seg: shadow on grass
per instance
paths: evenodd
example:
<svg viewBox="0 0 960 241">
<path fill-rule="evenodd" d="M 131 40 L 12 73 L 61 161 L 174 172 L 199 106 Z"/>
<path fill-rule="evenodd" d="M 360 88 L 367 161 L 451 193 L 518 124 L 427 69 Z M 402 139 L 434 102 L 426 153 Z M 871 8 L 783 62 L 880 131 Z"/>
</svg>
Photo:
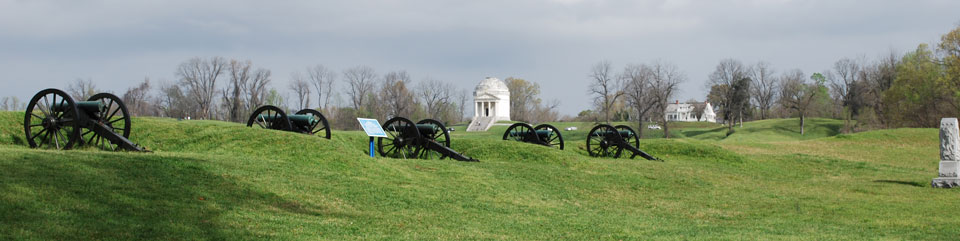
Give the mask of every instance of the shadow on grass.
<svg viewBox="0 0 960 241">
<path fill-rule="evenodd" d="M 73 152 L 68 159 L 63 155 L 38 152 L 23 152 L 0 162 L 0 169 L 4 170 L 4 175 L 0 176 L 0 219 L 4 225 L 0 229 L 0 239 L 36 239 L 53 240 L 76 239 L 153 239 L 176 240 L 209 239 L 235 240 L 264 236 L 247 229 L 261 224 L 257 219 L 268 219 L 276 213 L 287 212 L 321 217 L 320 208 L 285 199 L 272 193 L 256 190 L 227 175 L 209 172 L 205 161 L 183 158 L 162 157 L 154 155 L 126 155 Z M 218 218 L 226 214 L 232 217 Z M 237 218 L 245 214 L 249 217 Z"/>
<path fill-rule="evenodd" d="M 872 182 L 879 183 L 883 183 L 896 184 L 912 186 L 919 187 L 927 187 L 925 186 L 929 184 L 924 183 L 912 182 L 908 181 L 888 180 L 876 180 Z"/>
<path fill-rule="evenodd" d="M 725 134 L 728 128 L 724 127 L 720 127 L 718 128 L 711 129 L 705 130 L 696 130 L 684 131 L 684 136 L 704 140 L 721 140 L 726 138 L 727 136 Z M 718 132 L 725 133 L 715 137 L 705 138 L 701 137 L 697 137 L 704 134 L 712 133 L 716 133 Z"/>
</svg>

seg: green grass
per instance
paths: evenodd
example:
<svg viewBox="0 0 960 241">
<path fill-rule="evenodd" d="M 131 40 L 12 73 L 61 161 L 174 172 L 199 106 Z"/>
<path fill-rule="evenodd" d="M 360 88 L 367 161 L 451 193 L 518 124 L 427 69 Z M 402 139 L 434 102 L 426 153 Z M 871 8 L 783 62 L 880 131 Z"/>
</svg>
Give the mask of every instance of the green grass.
<svg viewBox="0 0 960 241">
<path fill-rule="evenodd" d="M 520 239 L 546 240 L 729 239 L 902 239 L 955 240 L 960 233 L 955 190 L 929 188 L 929 181 L 937 174 L 937 129 L 897 129 L 842 135 L 836 133 L 840 120 L 810 119 L 807 135 L 799 136 L 796 119 L 749 122 L 728 137 L 720 126 L 670 126 L 683 139 L 642 139 L 642 148 L 667 162 L 623 159 L 599 159 L 586 156 L 582 138 L 592 123 L 555 123 L 560 128 L 576 124 L 580 130 L 563 134 L 569 138 L 564 152 L 536 145 L 499 141 L 505 126 L 495 126 L 491 131 L 480 133 L 453 132 L 453 148 L 481 160 L 478 164 L 443 160 L 406 160 L 366 157 L 366 138 L 362 132 L 334 131 L 332 140 L 290 133 L 249 128 L 238 124 L 210 121 L 180 121 L 156 118 L 134 118 L 132 140 L 150 149 L 152 153 L 105 152 L 91 149 L 54 151 L 28 149 L 23 142 L 22 113 L 0 111 L 0 239 L 155 239 L 172 240 L 321 239 L 338 240 L 371 239 L 383 240 Z"/>
</svg>

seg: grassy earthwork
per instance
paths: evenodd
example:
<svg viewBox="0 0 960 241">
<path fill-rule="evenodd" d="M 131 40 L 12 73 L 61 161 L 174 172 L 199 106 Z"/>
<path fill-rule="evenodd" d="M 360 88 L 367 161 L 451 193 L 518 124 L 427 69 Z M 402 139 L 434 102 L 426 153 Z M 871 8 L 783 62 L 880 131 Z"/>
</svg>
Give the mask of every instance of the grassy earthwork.
<svg viewBox="0 0 960 241">
<path fill-rule="evenodd" d="M 892 129 L 839 135 L 842 120 L 810 119 L 806 135 L 800 136 L 797 118 L 748 122 L 729 137 L 720 125 L 679 124 L 670 128 L 673 139 L 642 139 L 640 148 L 667 161 L 656 162 L 639 159 L 599 159 L 586 156 L 584 137 L 593 123 L 551 123 L 560 128 L 577 125 L 578 131 L 563 131 L 567 141 L 565 150 L 499 140 L 506 126 L 496 126 L 487 133 L 466 133 L 460 125 L 452 134 L 453 148 L 482 161 L 476 164 L 449 160 L 409 160 L 367 157 L 365 134 L 355 131 L 334 131 L 332 140 L 291 133 L 250 128 L 238 124 L 214 121 L 182 121 L 160 118 L 134 118 L 131 140 L 151 149 L 152 153 L 107 152 L 89 148 L 61 151 L 29 149 L 23 139 L 23 112 L 0 112 L 0 239 L 68 240 L 79 239 L 247 240 L 252 239 L 290 240 L 315 239 L 433 240 L 474 239 L 533 240 L 756 239 L 893 239 L 954 240 L 960 236 L 959 190 L 930 188 L 928 182 L 938 174 L 938 133 L 936 129 Z M 651 130 L 650 136 L 663 135 Z"/>
</svg>

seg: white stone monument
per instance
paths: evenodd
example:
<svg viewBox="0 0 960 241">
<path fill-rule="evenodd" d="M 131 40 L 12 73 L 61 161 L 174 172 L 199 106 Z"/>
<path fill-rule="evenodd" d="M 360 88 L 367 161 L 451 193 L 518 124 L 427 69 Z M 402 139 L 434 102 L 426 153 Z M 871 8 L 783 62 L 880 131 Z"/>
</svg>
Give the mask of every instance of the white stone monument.
<svg viewBox="0 0 960 241">
<path fill-rule="evenodd" d="M 475 114 L 473 119 L 466 131 L 486 131 L 497 121 L 510 121 L 510 93 L 508 87 L 503 81 L 493 77 L 487 77 L 477 85 L 474 94 L 474 106 Z"/>
<path fill-rule="evenodd" d="M 958 122 L 957 118 L 942 118 L 940 126 L 940 153 L 939 174 L 938 178 L 933 179 L 931 183 L 933 187 L 951 188 L 960 186 L 960 177 L 957 176 L 960 171 L 960 146 L 960 129 L 958 129 Z"/>
</svg>

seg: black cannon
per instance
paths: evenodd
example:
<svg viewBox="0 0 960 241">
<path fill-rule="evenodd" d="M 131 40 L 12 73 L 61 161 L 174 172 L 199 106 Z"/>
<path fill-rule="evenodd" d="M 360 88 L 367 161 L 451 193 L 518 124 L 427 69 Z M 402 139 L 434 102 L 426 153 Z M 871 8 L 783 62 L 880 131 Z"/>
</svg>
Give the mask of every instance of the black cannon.
<svg viewBox="0 0 960 241">
<path fill-rule="evenodd" d="M 394 117 L 383 124 L 382 128 L 387 133 L 387 137 L 377 137 L 378 152 L 382 156 L 396 158 L 407 158 L 442 159 L 449 157 L 459 161 L 479 161 L 457 152 L 450 148 L 450 138 L 448 130 L 443 124 L 438 121 L 430 119 L 425 119 L 420 121 L 415 124 L 410 120 L 402 117 Z"/>
<path fill-rule="evenodd" d="M 269 129 L 296 132 L 305 134 L 316 135 L 327 139 L 331 139 L 331 132 L 328 121 L 319 111 L 312 109 L 304 109 L 297 112 L 293 115 L 286 115 L 284 111 L 277 107 L 269 105 L 265 105 L 258 108 L 252 113 L 248 120 L 247 125 L 249 127 L 256 125 L 262 128 Z"/>
<path fill-rule="evenodd" d="M 128 140 L 131 128 L 131 121 L 126 107 L 118 96 L 108 93 L 100 93 L 92 96 L 86 101 L 76 101 L 63 91 L 51 88 L 40 91 L 29 102 L 26 111 L 24 122 L 24 128 L 28 144 L 33 148 L 50 148 L 66 150 L 76 146 L 91 145 L 107 150 L 147 151 Z"/>
<path fill-rule="evenodd" d="M 564 148 L 564 140 L 558 128 L 548 124 L 541 124 L 534 127 L 525 123 L 515 123 L 508 128 L 503 135 L 503 140 L 511 140 L 542 145 L 550 147 L 558 148 L 562 151 Z"/>
<path fill-rule="evenodd" d="M 605 124 L 601 124 L 593 128 L 589 133 L 587 140 L 587 150 L 590 155 L 594 157 L 612 157 L 617 158 L 621 157 L 624 151 L 630 152 L 630 159 L 640 156 L 648 160 L 661 160 L 639 149 L 639 137 L 633 129 L 628 126 L 624 125 L 613 126 Z"/>
</svg>

